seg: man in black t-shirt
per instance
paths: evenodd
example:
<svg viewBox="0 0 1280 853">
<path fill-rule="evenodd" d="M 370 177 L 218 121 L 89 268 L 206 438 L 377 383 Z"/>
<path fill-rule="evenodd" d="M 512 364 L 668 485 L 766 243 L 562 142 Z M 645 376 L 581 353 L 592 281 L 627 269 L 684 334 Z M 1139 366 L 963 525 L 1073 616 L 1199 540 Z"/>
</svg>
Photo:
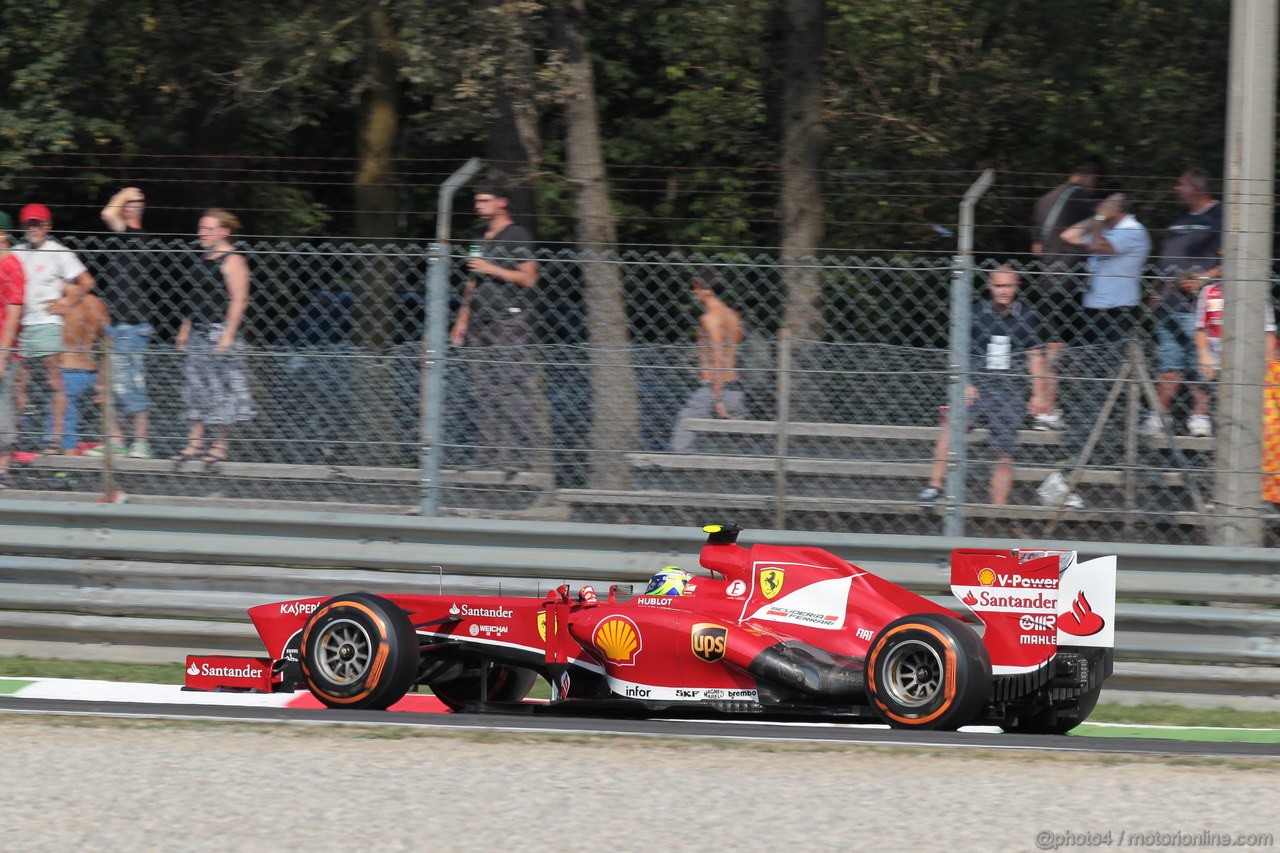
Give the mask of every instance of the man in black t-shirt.
<svg viewBox="0 0 1280 853">
<path fill-rule="evenodd" d="M 1007 505 L 1013 480 L 1013 462 L 1017 431 L 1027 414 L 1043 411 L 1043 404 L 1038 391 L 1040 383 L 1032 381 L 1042 374 L 1044 349 L 1040 335 L 1040 324 L 1033 312 L 1017 300 L 1019 275 L 1006 263 L 992 271 L 988 285 L 990 299 L 974 306 L 971 335 L 971 373 L 966 395 L 970 427 L 980 422 L 990 428 L 989 444 L 994 460 L 990 484 L 990 504 Z M 946 474 L 950 429 L 944 424 L 935 444 L 930 483 L 918 496 L 922 503 L 931 504 L 941 496 Z"/>
<path fill-rule="evenodd" d="M 1159 261 L 1160 271 L 1153 307 L 1156 323 L 1158 391 L 1162 412 L 1149 412 L 1142 429 L 1149 434 L 1163 434 L 1162 416 L 1168 413 L 1184 378 L 1188 380 L 1192 401 L 1192 412 L 1187 422 L 1188 432 L 1195 437 L 1212 435 L 1208 391 L 1198 381 L 1194 341 L 1196 322 L 1195 308 L 1199 290 L 1206 282 L 1220 278 L 1223 217 L 1222 205 L 1209 193 L 1209 172 L 1199 168 L 1191 168 L 1182 173 L 1175 189 L 1186 210 L 1173 220 L 1163 243 Z"/>
<path fill-rule="evenodd" d="M 1029 282 L 1037 288 L 1046 347 L 1045 374 L 1041 387 L 1047 411 L 1034 417 L 1033 426 L 1039 430 L 1057 430 L 1062 428 L 1062 415 L 1057 409 L 1058 384 L 1055 363 L 1065 348 L 1076 343 L 1076 333 L 1082 323 L 1081 299 L 1084 279 L 1083 265 L 1086 255 L 1079 247 L 1065 242 L 1061 235 L 1069 227 L 1093 214 L 1093 208 L 1100 199 L 1097 190 L 1101 167 L 1098 163 L 1085 160 L 1076 165 L 1065 182 L 1039 198 L 1034 206 L 1031 239 L 1031 254 L 1042 263 L 1043 273 Z"/>
<path fill-rule="evenodd" d="M 508 211 L 509 193 L 499 188 L 478 187 L 474 196 L 476 214 L 486 220 L 486 226 L 468 252 L 467 268 L 471 275 L 464 288 L 462 303 L 450 334 L 451 345 L 479 350 L 470 364 L 470 379 L 476 403 L 479 433 L 471 464 L 476 467 L 496 466 L 513 468 L 538 448 L 535 410 L 532 404 L 534 367 L 532 356 L 531 289 L 537 285 L 538 267 L 533 255 L 532 238 L 526 229 L 515 223 Z"/>
<path fill-rule="evenodd" d="M 121 236 L 116 250 L 108 254 L 102 277 L 104 284 L 101 295 L 107 301 L 112 319 L 109 332 L 113 343 L 112 387 L 118 412 L 132 417 L 134 441 L 126 447 L 119 422 L 109 424 L 109 440 L 116 452 L 135 458 L 152 458 L 149 442 L 149 412 L 151 405 L 147 391 L 145 358 L 153 331 L 150 321 L 151 308 L 148 294 L 150 258 L 142 219 L 145 208 L 145 196 L 138 187 L 126 187 L 115 194 L 101 212 L 101 219 L 108 228 Z"/>
</svg>

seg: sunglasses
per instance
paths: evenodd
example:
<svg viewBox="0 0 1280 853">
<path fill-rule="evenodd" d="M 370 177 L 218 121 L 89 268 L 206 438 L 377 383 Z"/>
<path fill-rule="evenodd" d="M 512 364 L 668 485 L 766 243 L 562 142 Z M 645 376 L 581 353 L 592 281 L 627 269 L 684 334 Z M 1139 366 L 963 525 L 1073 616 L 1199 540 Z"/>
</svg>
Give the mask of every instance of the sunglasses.
<svg viewBox="0 0 1280 853">
<path fill-rule="evenodd" d="M 48 227 L 51 223 L 46 220 L 28 219 L 21 224 L 25 227 Z"/>
</svg>

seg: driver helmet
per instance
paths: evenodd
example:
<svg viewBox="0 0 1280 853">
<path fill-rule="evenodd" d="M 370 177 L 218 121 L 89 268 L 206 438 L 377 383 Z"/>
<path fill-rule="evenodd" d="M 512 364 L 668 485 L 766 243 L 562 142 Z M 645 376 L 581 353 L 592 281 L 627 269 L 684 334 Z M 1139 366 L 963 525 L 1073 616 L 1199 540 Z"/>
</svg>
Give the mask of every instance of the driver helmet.
<svg viewBox="0 0 1280 853">
<path fill-rule="evenodd" d="M 683 594 L 686 584 L 693 579 L 692 575 L 676 566 L 665 566 L 652 576 L 644 594 L 659 596 L 679 596 Z"/>
</svg>

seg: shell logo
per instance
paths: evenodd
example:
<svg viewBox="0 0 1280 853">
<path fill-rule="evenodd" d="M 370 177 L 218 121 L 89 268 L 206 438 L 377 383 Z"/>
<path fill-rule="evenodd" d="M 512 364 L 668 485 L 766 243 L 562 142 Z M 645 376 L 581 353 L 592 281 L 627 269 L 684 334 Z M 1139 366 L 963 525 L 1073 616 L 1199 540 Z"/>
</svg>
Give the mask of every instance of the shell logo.
<svg viewBox="0 0 1280 853">
<path fill-rule="evenodd" d="M 991 586 L 996 581 L 996 574 L 991 568 L 982 568 L 978 574 L 978 580 L 981 585 L 986 586 Z"/>
<path fill-rule="evenodd" d="M 611 616 L 600 622 L 593 633 L 592 642 L 605 656 L 607 661 L 619 665 L 633 665 L 642 646 L 640 633 L 637 627 L 630 619 L 620 616 Z"/>
</svg>

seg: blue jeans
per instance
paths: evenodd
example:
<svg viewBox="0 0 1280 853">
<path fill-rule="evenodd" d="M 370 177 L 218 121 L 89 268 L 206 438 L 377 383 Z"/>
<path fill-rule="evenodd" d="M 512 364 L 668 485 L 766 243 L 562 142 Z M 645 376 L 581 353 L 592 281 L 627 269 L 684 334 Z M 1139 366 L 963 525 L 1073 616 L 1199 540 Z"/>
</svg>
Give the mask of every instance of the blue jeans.
<svg viewBox="0 0 1280 853">
<path fill-rule="evenodd" d="M 153 330 L 149 323 L 128 324 L 118 322 L 109 327 L 114 346 L 112 385 L 118 410 L 126 416 L 150 410 L 151 406 L 146 387 L 145 355 Z"/>
<path fill-rule="evenodd" d="M 1194 312 L 1173 312 L 1167 316 L 1160 318 L 1156 330 L 1157 352 L 1157 373 L 1175 372 L 1192 381 L 1199 379 L 1196 369 L 1198 362 L 1198 356 L 1194 343 L 1197 318 Z"/>
<path fill-rule="evenodd" d="M 65 369 L 61 371 L 67 400 L 66 411 L 61 435 L 55 435 L 51 412 L 46 418 L 45 431 L 50 444 L 58 442 L 64 452 L 74 450 L 81 437 L 79 433 L 81 417 L 81 398 L 91 397 L 96 385 L 97 373 L 94 371 Z"/>
</svg>

